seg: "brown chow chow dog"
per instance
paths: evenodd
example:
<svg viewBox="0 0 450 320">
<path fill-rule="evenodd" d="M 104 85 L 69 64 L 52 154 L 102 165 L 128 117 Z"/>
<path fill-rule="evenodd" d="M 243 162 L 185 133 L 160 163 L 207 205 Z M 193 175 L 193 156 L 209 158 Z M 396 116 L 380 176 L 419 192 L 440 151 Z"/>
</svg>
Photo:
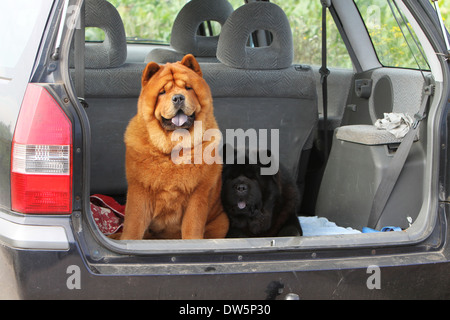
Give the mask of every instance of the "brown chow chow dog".
<svg viewBox="0 0 450 320">
<path fill-rule="evenodd" d="M 137 115 L 131 120 L 125 133 L 126 155 L 126 172 L 128 189 L 123 232 L 120 239 L 141 239 L 146 238 L 169 239 L 188 239 L 221 238 L 225 237 L 229 224 L 227 216 L 223 210 L 220 199 L 221 185 L 221 165 L 217 163 L 210 164 L 194 162 L 194 152 L 184 154 L 185 149 L 194 151 L 194 147 L 202 151 L 220 143 L 220 141 L 202 141 L 203 134 L 206 130 L 218 128 L 213 112 L 212 97 L 209 87 L 202 77 L 200 66 L 192 55 L 186 55 L 181 62 L 167 64 L 162 66 L 150 61 L 142 74 L 142 90 L 139 98 Z M 179 139 L 172 136 L 177 129 L 184 129 L 190 138 L 183 141 L 183 156 L 192 159 L 191 164 L 185 163 L 177 164 L 171 159 L 171 154 L 180 144 Z M 194 135 L 194 121 L 196 130 L 201 130 Z"/>
</svg>

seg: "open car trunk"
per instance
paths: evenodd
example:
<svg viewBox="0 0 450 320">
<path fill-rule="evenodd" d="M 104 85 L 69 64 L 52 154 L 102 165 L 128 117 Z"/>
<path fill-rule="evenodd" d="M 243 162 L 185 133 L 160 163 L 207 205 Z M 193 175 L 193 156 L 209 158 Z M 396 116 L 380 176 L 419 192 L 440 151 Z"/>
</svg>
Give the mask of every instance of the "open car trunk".
<svg viewBox="0 0 450 320">
<path fill-rule="evenodd" d="M 358 248 L 369 254 L 368 249 L 421 245 L 429 247 L 430 236 L 443 218 L 439 202 L 443 185 L 439 173 L 442 147 L 446 143 L 441 133 L 446 121 L 443 108 L 446 103 L 447 73 L 445 62 L 436 53 L 436 44 L 430 42 L 412 10 L 418 4 L 397 1 L 398 8 L 409 21 L 429 65 L 422 70 L 384 66 L 377 56 L 369 33 L 353 1 L 333 1 L 329 11 L 340 32 L 353 63 L 353 69 L 329 68 L 331 72 L 327 79 L 328 103 L 327 115 L 324 120 L 323 99 L 323 83 L 318 66 L 296 63 L 282 70 L 258 70 L 231 68 L 217 62 L 200 62 L 204 77 L 212 91 L 216 118 L 225 138 L 225 130 L 256 129 L 279 130 L 280 161 L 288 167 L 302 194 L 302 205 L 298 215 L 303 228 L 304 236 L 202 240 L 113 240 L 101 231 L 121 224 L 122 215 L 110 210 L 102 218 L 95 214 L 98 207 L 111 208 L 91 199 L 91 195 L 105 195 L 114 198 L 113 207 L 123 214 L 127 187 L 124 167 L 125 153 L 123 135 L 128 122 L 135 114 L 140 89 L 140 78 L 147 61 L 137 61 L 136 56 L 145 57 L 133 46 L 122 43 L 117 51 L 128 50 L 129 58 L 113 65 L 103 66 L 104 58 L 95 51 L 100 44 L 86 43 L 85 53 L 95 58 L 87 60 L 84 71 L 80 74 L 72 64 L 68 72 L 73 79 L 84 73 L 85 98 L 89 107 L 84 109 L 86 116 L 85 131 L 91 133 L 85 144 L 91 157 L 86 157 L 87 180 L 83 217 L 73 217 L 73 222 L 90 262 L 101 273 L 139 273 L 156 272 L 151 266 L 133 265 L 132 255 L 170 257 L 172 262 L 190 260 L 186 255 L 195 254 L 218 262 L 217 272 L 232 272 L 235 265 L 219 263 L 241 261 L 246 253 L 255 253 L 254 259 L 263 259 L 261 253 L 278 253 L 277 258 L 288 259 L 285 254 L 290 252 L 315 258 L 318 250 L 324 251 L 331 257 L 338 253 L 332 249 L 351 250 Z M 380 219 L 371 225 L 371 209 L 377 189 L 386 174 L 402 140 L 373 125 L 387 113 L 410 114 L 414 118 L 425 98 L 423 91 L 426 86 L 433 87 L 428 106 L 400 175 L 390 196 Z M 366 232 L 365 226 L 379 231 L 384 227 L 399 227 L 392 232 Z M 87 1 L 85 19 L 90 20 L 89 11 L 94 7 Z M 115 224 L 104 229 L 101 223 Z M 99 27 L 104 27 L 105 21 L 97 21 Z M 329 144 L 323 144 L 326 135 Z"/>
</svg>

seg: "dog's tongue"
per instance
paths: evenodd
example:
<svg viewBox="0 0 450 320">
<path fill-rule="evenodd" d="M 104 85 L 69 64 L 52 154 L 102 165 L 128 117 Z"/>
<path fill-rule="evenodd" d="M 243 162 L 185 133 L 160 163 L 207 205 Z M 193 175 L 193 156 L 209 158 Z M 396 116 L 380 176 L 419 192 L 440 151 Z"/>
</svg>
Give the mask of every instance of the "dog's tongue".
<svg viewBox="0 0 450 320">
<path fill-rule="evenodd" d="M 176 116 L 171 119 L 171 120 L 174 125 L 179 127 L 180 126 L 184 125 L 187 121 L 188 118 L 186 114 L 180 110 L 176 115 Z"/>
<path fill-rule="evenodd" d="M 237 204 L 238 208 L 240 209 L 244 209 L 246 206 L 246 202 L 244 201 L 239 201 Z"/>
</svg>

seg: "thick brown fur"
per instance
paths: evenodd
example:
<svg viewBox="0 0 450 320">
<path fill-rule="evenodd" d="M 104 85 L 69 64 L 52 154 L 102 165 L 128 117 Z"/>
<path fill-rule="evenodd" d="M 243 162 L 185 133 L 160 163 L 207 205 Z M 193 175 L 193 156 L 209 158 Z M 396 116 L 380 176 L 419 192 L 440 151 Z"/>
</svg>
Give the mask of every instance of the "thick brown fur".
<svg viewBox="0 0 450 320">
<path fill-rule="evenodd" d="M 191 152 L 192 164 L 175 164 L 171 158 L 171 153 L 180 142 L 172 140 L 172 135 L 177 127 L 189 130 L 190 138 L 190 146 L 182 146 L 192 148 L 201 146 L 202 151 L 219 141 L 202 141 L 202 134 L 193 134 L 193 119 L 201 122 L 201 131 L 218 128 L 213 112 L 212 96 L 209 87 L 202 77 L 202 73 L 198 63 L 192 55 L 186 55 L 181 62 L 167 64 L 162 66 L 152 62 L 147 65 L 142 76 L 142 89 L 138 102 L 138 112 L 130 122 L 125 134 L 126 154 L 126 171 L 128 190 L 123 233 L 120 239 L 143 239 L 145 233 L 149 238 L 168 239 L 186 239 L 223 238 L 227 234 L 229 222 L 220 202 L 221 182 L 221 165 L 216 163 L 210 164 L 194 162 L 194 152 Z M 181 109 L 188 118 L 185 125 L 179 127 L 172 124 L 170 119 L 174 118 Z M 183 97 L 182 106 L 175 103 L 177 95 Z"/>
</svg>

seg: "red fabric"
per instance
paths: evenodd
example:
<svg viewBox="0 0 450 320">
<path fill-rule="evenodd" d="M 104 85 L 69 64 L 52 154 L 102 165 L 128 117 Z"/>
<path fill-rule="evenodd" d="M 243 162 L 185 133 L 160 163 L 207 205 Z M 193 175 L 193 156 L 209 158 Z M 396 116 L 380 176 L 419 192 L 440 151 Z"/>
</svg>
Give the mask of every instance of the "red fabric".
<svg viewBox="0 0 450 320">
<path fill-rule="evenodd" d="M 119 204 L 116 200 L 111 197 L 103 195 L 95 194 L 90 197 L 90 203 L 91 211 L 93 215 L 95 221 L 98 227 L 102 233 L 108 236 L 117 232 L 122 228 L 125 209 L 125 205 Z"/>
</svg>

